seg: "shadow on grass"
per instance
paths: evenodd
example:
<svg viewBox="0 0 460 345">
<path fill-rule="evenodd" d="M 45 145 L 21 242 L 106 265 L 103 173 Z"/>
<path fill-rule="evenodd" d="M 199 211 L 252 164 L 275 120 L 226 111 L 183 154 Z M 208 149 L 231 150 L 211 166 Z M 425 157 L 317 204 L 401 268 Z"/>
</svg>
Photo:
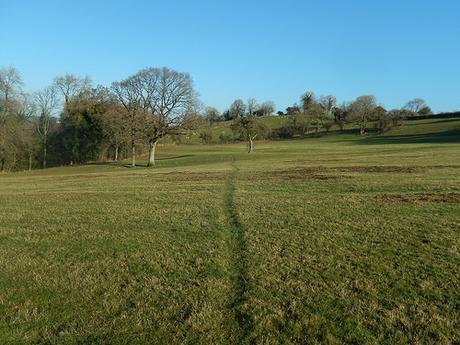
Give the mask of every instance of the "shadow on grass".
<svg viewBox="0 0 460 345">
<path fill-rule="evenodd" d="M 99 162 L 95 162 L 89 163 L 89 165 L 108 166 L 119 167 L 130 168 L 134 168 L 147 167 L 147 163 L 144 163 L 144 159 L 140 159 L 141 164 L 137 163 L 135 167 L 132 166 L 130 162 L 124 161 Z M 156 158 L 155 161 L 165 161 L 178 159 L 192 157 L 196 155 L 190 154 L 185 154 L 183 155 L 174 156 L 170 157 Z"/>
<path fill-rule="evenodd" d="M 412 120 L 406 120 L 404 121 L 404 125 L 417 125 L 421 124 L 417 121 L 424 121 L 423 123 L 424 125 L 429 124 L 438 124 L 447 123 L 456 122 L 460 123 L 460 118 L 449 118 L 447 119 L 442 119 L 422 120 L 416 120 L 410 121 Z"/>
<path fill-rule="evenodd" d="M 460 143 L 460 129 L 455 130 L 451 130 L 442 132 L 432 133 L 413 134 L 409 135 L 379 136 L 371 136 L 364 139 L 355 141 L 356 144 L 364 145 L 383 144 L 407 144 L 430 143 Z"/>
</svg>

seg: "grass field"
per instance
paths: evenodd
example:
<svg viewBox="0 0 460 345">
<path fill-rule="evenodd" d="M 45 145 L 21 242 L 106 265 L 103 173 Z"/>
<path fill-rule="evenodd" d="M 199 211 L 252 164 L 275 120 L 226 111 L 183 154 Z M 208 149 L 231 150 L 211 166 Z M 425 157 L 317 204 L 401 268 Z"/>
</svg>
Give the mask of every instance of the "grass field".
<svg viewBox="0 0 460 345">
<path fill-rule="evenodd" d="M 380 136 L 361 138 L 352 134 L 333 134 L 316 138 L 256 143 L 254 154 L 246 155 L 244 144 L 163 146 L 158 148 L 158 169 L 129 168 L 121 164 L 102 164 L 57 168 L 29 173 L 3 174 L 0 179 L 0 344 L 334 344 L 460 344 L 460 123 L 458 119 L 413 121 Z"/>
</svg>

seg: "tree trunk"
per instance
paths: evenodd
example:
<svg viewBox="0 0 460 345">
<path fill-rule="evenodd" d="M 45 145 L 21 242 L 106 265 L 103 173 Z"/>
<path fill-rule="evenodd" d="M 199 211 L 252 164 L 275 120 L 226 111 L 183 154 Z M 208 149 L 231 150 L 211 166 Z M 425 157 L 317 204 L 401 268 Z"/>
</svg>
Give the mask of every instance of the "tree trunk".
<svg viewBox="0 0 460 345">
<path fill-rule="evenodd" d="M 47 161 L 46 163 L 47 157 L 47 142 L 46 137 L 45 137 L 43 145 L 43 160 L 42 165 L 43 169 L 46 169 L 47 165 Z"/>
<path fill-rule="evenodd" d="M 253 139 L 251 138 L 249 138 L 248 147 L 248 153 L 252 153 L 253 151 Z"/>
<path fill-rule="evenodd" d="M 131 163 L 132 167 L 135 167 L 136 163 L 136 150 L 135 145 L 136 144 L 132 143 L 132 148 L 131 146 L 132 152 L 132 161 Z"/>
<path fill-rule="evenodd" d="M 32 169 L 32 165 L 33 159 L 32 161 L 33 156 L 31 152 L 29 152 L 28 166 L 28 170 L 31 171 Z"/>
<path fill-rule="evenodd" d="M 156 140 L 154 141 L 150 141 L 149 144 L 149 159 L 147 165 L 149 167 L 155 167 L 155 152 L 156 146 L 158 141 Z"/>
<path fill-rule="evenodd" d="M 119 147 L 119 145 L 117 144 L 115 145 L 115 149 L 114 160 L 117 161 L 118 161 Z"/>
<path fill-rule="evenodd" d="M 361 135 L 365 135 L 366 133 L 367 121 L 365 117 L 362 117 L 362 120 L 360 126 L 360 133 Z"/>
</svg>

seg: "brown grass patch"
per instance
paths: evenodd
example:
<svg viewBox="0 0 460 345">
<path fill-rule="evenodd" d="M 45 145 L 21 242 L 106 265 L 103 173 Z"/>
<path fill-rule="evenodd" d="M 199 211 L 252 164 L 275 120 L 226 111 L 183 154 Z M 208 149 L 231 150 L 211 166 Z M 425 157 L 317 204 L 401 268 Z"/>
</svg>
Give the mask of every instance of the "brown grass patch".
<svg viewBox="0 0 460 345">
<path fill-rule="evenodd" d="M 347 166 L 345 167 L 339 167 L 329 168 L 335 171 L 346 172 L 369 173 L 409 173 L 422 172 L 427 170 L 427 168 L 423 166 Z"/>
<path fill-rule="evenodd" d="M 335 180 L 347 177 L 346 176 L 333 174 L 329 174 L 332 171 L 318 167 L 314 168 L 295 168 L 283 170 L 279 170 L 265 173 L 255 176 L 253 176 L 249 179 L 254 180 L 310 180 L 308 179 L 317 180 Z"/>
<path fill-rule="evenodd" d="M 423 192 L 419 193 L 407 193 L 403 194 L 397 193 L 388 193 L 377 196 L 379 200 L 390 203 L 411 203 L 418 202 L 422 203 L 426 202 L 449 203 L 456 203 L 460 202 L 460 193 L 454 192 Z"/>
</svg>

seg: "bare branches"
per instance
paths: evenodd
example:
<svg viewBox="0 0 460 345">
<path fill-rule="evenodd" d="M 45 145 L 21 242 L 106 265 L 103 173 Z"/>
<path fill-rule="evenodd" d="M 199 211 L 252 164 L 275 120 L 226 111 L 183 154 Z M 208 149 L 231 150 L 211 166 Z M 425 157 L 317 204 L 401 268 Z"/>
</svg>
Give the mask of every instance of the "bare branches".
<svg viewBox="0 0 460 345">
<path fill-rule="evenodd" d="M 47 150 L 48 138 L 51 128 L 52 118 L 54 114 L 58 108 L 59 104 L 56 89 L 53 85 L 36 93 L 34 98 L 38 115 L 37 132 L 42 139 L 43 151 L 43 159 L 42 164 L 43 168 L 46 168 Z"/>
<path fill-rule="evenodd" d="M 92 83 L 91 79 L 87 76 L 83 77 L 77 77 L 72 74 L 66 74 L 66 75 L 54 78 L 54 85 L 62 94 L 64 98 L 65 104 L 67 104 L 75 97 L 84 91 L 90 89 Z"/>
<path fill-rule="evenodd" d="M 8 102 L 14 93 L 20 90 L 23 84 L 22 79 L 19 73 L 15 68 L 10 66 L 11 67 L 1 68 L 0 71 L 0 91 L 6 104 Z"/>
</svg>

